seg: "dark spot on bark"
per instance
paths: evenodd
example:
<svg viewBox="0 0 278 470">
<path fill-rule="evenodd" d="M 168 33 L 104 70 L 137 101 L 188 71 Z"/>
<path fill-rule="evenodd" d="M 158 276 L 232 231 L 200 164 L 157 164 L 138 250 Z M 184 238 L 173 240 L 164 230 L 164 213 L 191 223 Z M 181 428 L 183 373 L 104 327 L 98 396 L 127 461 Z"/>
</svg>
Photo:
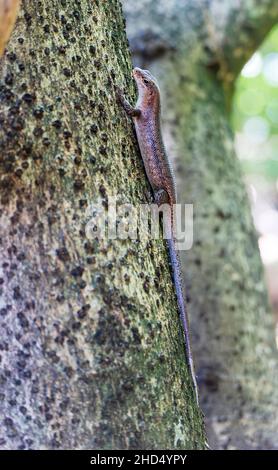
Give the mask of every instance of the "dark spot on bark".
<svg viewBox="0 0 278 470">
<path fill-rule="evenodd" d="M 94 62 L 94 66 L 99 70 L 101 67 L 101 61 L 98 59 L 97 58 Z"/>
<path fill-rule="evenodd" d="M 21 287 L 17 286 L 13 289 L 13 297 L 16 301 L 17 300 L 21 299 L 21 295 L 20 288 Z"/>
<path fill-rule="evenodd" d="M 101 155 L 107 155 L 107 151 L 106 147 L 105 147 L 101 145 L 99 148 L 99 151 Z"/>
<path fill-rule="evenodd" d="M 41 137 L 43 134 L 43 129 L 40 127 L 35 127 L 33 131 L 33 135 L 36 137 Z"/>
<path fill-rule="evenodd" d="M 82 276 L 84 272 L 84 268 L 80 266 L 75 267 L 71 272 L 71 275 L 74 277 L 80 277 Z"/>
<path fill-rule="evenodd" d="M 64 399 L 62 402 L 61 402 L 59 406 L 62 411 L 66 411 L 66 410 L 68 407 L 70 402 L 69 398 Z"/>
<path fill-rule="evenodd" d="M 23 375 L 25 377 L 23 378 L 30 379 L 31 379 L 32 375 L 32 373 L 29 369 L 28 371 L 25 371 Z"/>
<path fill-rule="evenodd" d="M 221 219 L 229 219 L 231 216 L 231 214 L 227 213 L 226 214 L 223 210 L 219 209 L 218 209 L 216 213 L 217 217 Z"/>
<path fill-rule="evenodd" d="M 98 130 L 98 126 L 96 124 L 92 124 L 94 125 L 91 125 L 90 129 L 91 133 L 96 134 Z"/>
<path fill-rule="evenodd" d="M 61 443 L 55 438 L 54 437 L 51 441 L 51 447 L 57 449 L 61 447 Z"/>
<path fill-rule="evenodd" d="M 13 425 L 13 420 L 11 418 L 7 417 L 4 419 L 4 425 L 7 427 L 12 427 Z"/>
<path fill-rule="evenodd" d="M 83 280 L 81 280 L 78 285 L 80 289 L 84 289 L 86 286 L 87 285 L 85 281 Z"/>
<path fill-rule="evenodd" d="M 78 156 L 74 158 L 74 162 L 76 165 L 80 165 L 82 160 L 81 161 L 81 157 L 79 156 Z"/>
<path fill-rule="evenodd" d="M 13 84 L 13 74 L 11 73 L 7 73 L 7 75 L 5 77 L 5 83 L 10 86 Z"/>
<path fill-rule="evenodd" d="M 52 122 L 52 126 L 56 128 L 57 129 L 61 129 L 62 125 L 62 122 L 61 121 L 57 119 L 58 120 L 56 120 Z"/>
<path fill-rule="evenodd" d="M 66 130 L 65 130 L 63 134 L 66 140 L 67 139 L 68 139 L 72 137 L 72 133 L 70 131 Z"/>
<path fill-rule="evenodd" d="M 18 368 L 19 370 L 20 368 L 20 370 L 25 368 L 26 366 L 26 361 L 22 360 L 20 362 L 19 360 L 16 364 Z"/>
<path fill-rule="evenodd" d="M 40 119 L 44 116 L 43 115 L 44 111 L 43 106 L 39 106 L 33 110 L 33 114 L 35 118 Z"/>
<path fill-rule="evenodd" d="M 43 145 L 48 146 L 52 143 L 51 142 L 49 138 L 48 137 L 44 137 L 42 143 L 43 141 Z"/>
<path fill-rule="evenodd" d="M 18 312 L 17 315 L 17 317 L 19 321 L 20 326 L 23 328 L 28 328 L 29 326 L 29 322 L 23 312 Z"/>
<path fill-rule="evenodd" d="M 16 169 L 15 172 L 15 177 L 16 175 L 19 179 L 22 175 L 23 173 L 23 170 L 19 168 L 20 169 Z"/>
<path fill-rule="evenodd" d="M 21 130 L 25 127 L 25 123 L 22 117 L 18 117 L 13 120 L 12 119 L 11 125 L 12 129 L 17 130 L 15 131 L 19 131 Z"/>
<path fill-rule="evenodd" d="M 68 377 L 70 378 L 74 376 L 74 371 L 72 367 L 68 366 L 64 368 L 64 370 L 67 376 Z"/>
<path fill-rule="evenodd" d="M 28 104 L 32 104 L 35 99 L 34 95 L 33 95 L 29 93 L 26 93 L 22 96 L 22 100 Z"/>
<path fill-rule="evenodd" d="M 74 10 L 73 13 L 73 17 L 77 19 L 81 18 L 80 17 L 80 14 L 78 10 Z"/>
<path fill-rule="evenodd" d="M 59 46 L 58 48 L 58 52 L 61 54 L 65 54 L 66 53 L 66 49 L 65 46 Z"/>
<path fill-rule="evenodd" d="M 56 252 L 57 256 L 61 261 L 65 262 L 70 260 L 70 258 L 68 250 L 65 248 L 59 248 L 61 249 L 57 249 Z"/>
<path fill-rule="evenodd" d="M 79 204 L 80 208 L 87 206 L 87 200 L 85 199 L 81 199 L 80 201 L 79 199 Z"/>
<path fill-rule="evenodd" d="M 71 77 L 72 75 L 72 73 L 70 69 L 66 68 L 65 69 L 64 67 L 63 72 L 66 77 Z"/>
<path fill-rule="evenodd" d="M 78 179 L 74 181 L 74 189 L 78 191 L 82 190 L 83 188 L 84 190 L 84 182 L 80 179 Z"/>
<path fill-rule="evenodd" d="M 8 313 L 8 312 L 7 308 L 1 308 L 0 311 L 0 316 L 5 317 Z"/>
<path fill-rule="evenodd" d="M 77 313 L 78 318 L 81 319 L 85 318 L 90 308 L 90 306 L 91 305 L 87 304 L 83 306 Z"/>
<path fill-rule="evenodd" d="M 7 57 L 10 62 L 15 62 L 17 58 L 16 54 L 13 52 L 11 52 L 7 54 Z"/>
<path fill-rule="evenodd" d="M 143 284 L 143 289 L 146 290 L 144 291 L 148 293 L 149 291 L 150 286 L 149 285 L 149 281 L 146 280 Z"/>
</svg>

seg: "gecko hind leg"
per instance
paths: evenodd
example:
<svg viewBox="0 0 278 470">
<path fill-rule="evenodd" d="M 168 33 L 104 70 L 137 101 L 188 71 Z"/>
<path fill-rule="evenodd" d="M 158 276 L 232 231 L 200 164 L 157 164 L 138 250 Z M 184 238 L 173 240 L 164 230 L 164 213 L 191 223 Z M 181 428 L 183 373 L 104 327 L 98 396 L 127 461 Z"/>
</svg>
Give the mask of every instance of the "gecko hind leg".
<svg viewBox="0 0 278 470">
<path fill-rule="evenodd" d="M 158 207 L 162 205 L 162 204 L 166 204 L 169 203 L 169 196 L 167 192 L 163 189 L 159 189 L 154 192 L 154 198 L 155 202 L 158 206 Z"/>
<path fill-rule="evenodd" d="M 168 206 L 167 208 L 167 212 L 162 211 L 161 217 L 161 221 L 163 221 L 163 229 L 164 237 L 169 240 L 172 236 L 171 225 L 171 208 Z M 164 189 L 160 189 L 154 192 L 154 199 L 159 209 L 162 205 L 170 205 L 169 204 L 170 201 L 168 193 Z"/>
</svg>

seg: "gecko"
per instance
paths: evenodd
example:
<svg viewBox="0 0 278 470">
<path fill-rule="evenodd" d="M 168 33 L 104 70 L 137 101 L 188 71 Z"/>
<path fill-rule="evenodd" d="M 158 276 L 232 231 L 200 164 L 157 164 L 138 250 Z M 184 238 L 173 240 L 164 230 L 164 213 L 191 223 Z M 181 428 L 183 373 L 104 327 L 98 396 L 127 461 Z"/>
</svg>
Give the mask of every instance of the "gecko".
<svg viewBox="0 0 278 470">
<path fill-rule="evenodd" d="M 152 76 L 150 72 L 137 67 L 133 69 L 132 74 L 135 80 L 138 92 L 138 99 L 134 108 L 124 96 L 122 91 L 117 87 L 117 96 L 120 103 L 129 117 L 133 119 L 137 138 L 146 173 L 154 195 L 154 200 L 158 207 L 164 204 L 169 204 L 170 208 L 166 223 L 167 228 L 166 235 L 173 280 L 177 299 L 179 313 L 183 328 L 186 356 L 192 379 L 197 402 L 199 404 L 197 384 L 194 369 L 190 343 L 187 312 L 184 299 L 182 278 L 181 273 L 181 265 L 178 252 L 176 248 L 175 223 L 175 219 L 174 206 L 177 200 L 176 195 L 176 187 L 173 172 L 163 143 L 160 120 L 160 90 L 156 79 Z"/>
</svg>

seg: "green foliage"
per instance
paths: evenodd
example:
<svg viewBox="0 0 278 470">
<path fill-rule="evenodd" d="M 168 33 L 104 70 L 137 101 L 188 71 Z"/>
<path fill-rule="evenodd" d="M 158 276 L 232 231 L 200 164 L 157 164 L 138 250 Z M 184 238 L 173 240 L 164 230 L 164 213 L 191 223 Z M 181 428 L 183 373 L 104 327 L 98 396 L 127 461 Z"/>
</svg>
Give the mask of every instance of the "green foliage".
<svg viewBox="0 0 278 470">
<path fill-rule="evenodd" d="M 278 24 L 272 30 L 260 48 L 253 56 L 243 69 L 237 81 L 234 97 L 232 117 L 232 124 L 236 134 L 236 142 L 238 154 L 242 162 L 244 171 L 248 174 L 259 174 L 270 180 L 276 180 L 278 177 Z"/>
</svg>

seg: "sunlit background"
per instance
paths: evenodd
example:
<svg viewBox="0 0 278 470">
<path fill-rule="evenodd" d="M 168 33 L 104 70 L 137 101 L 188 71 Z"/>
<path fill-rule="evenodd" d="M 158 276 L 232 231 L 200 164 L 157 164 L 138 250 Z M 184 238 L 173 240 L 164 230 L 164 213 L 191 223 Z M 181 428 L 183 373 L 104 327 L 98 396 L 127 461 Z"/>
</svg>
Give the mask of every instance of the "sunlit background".
<svg viewBox="0 0 278 470">
<path fill-rule="evenodd" d="M 260 48 L 244 67 L 237 83 L 232 116 L 232 121 L 236 134 L 236 149 L 242 165 L 251 202 L 255 225 L 259 235 L 259 246 L 262 259 L 266 269 L 266 277 L 271 301 L 278 322 L 278 24 L 268 36 Z"/>
</svg>

